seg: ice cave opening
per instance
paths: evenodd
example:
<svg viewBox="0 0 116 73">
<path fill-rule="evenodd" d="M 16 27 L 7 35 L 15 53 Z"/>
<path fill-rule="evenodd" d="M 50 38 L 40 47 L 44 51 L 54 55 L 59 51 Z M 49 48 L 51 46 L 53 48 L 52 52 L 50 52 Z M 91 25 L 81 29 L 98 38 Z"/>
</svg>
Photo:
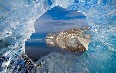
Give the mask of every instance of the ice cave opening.
<svg viewBox="0 0 116 73">
<path fill-rule="evenodd" d="M 52 52 L 58 52 L 64 54 L 62 53 L 66 54 L 70 54 L 77 55 L 78 57 L 79 53 L 76 52 L 76 53 L 64 50 L 55 47 L 51 47 L 47 46 L 46 41 L 45 42 L 47 34 L 52 33 L 56 33 L 66 30 L 77 28 L 81 28 L 81 29 L 85 27 L 89 27 L 86 17 L 86 15 L 80 12 L 76 11 L 68 10 L 59 6 L 56 6 L 49 10 L 37 19 L 34 24 L 35 31 L 36 32 L 32 34 L 30 38 L 31 39 L 28 39 L 25 43 L 25 52 L 33 61 L 37 61 L 38 60 L 42 57 L 46 56 Z"/>
</svg>

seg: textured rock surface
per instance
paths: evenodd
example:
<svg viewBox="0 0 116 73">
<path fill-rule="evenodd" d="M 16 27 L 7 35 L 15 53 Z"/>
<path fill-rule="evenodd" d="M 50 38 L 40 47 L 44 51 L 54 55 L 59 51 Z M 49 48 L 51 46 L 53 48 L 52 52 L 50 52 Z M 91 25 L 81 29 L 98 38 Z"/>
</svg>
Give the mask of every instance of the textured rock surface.
<svg viewBox="0 0 116 73">
<path fill-rule="evenodd" d="M 88 45 L 90 41 L 90 35 L 88 34 L 84 34 L 85 30 L 83 29 L 82 29 L 76 28 L 78 29 L 73 29 L 67 30 L 54 34 L 48 34 L 46 38 L 46 44 L 48 44 L 48 46 L 57 46 L 63 49 L 69 50 L 74 52 L 78 51 L 76 52 L 83 51 L 84 51 L 88 49 Z"/>
</svg>

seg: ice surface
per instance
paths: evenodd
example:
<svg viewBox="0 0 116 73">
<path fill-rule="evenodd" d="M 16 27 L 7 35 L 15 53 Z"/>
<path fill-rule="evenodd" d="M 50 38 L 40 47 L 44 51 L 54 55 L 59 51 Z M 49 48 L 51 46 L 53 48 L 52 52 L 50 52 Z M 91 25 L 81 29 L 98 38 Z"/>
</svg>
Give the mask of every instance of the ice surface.
<svg viewBox="0 0 116 73">
<path fill-rule="evenodd" d="M 21 50 L 20 55 L 25 52 L 25 41 L 30 37 L 33 32 L 34 34 L 34 23 L 36 20 L 38 18 L 48 10 L 58 5 L 66 9 L 70 10 L 79 11 L 85 14 L 87 18 L 87 20 L 91 29 L 90 31 L 92 36 L 91 41 L 91 42 L 89 45 L 89 50 L 84 54 L 78 58 L 77 56 L 75 59 L 75 57 L 58 54 L 50 54 L 50 60 L 46 60 L 47 59 L 45 56 L 46 65 L 47 68 L 43 68 L 40 73 L 41 73 L 46 69 L 49 73 L 53 73 L 57 71 L 58 71 L 58 73 L 68 71 L 69 69 L 69 73 L 77 73 L 77 72 L 81 73 L 81 72 L 85 73 L 89 72 L 94 73 L 94 72 L 109 73 L 113 73 L 116 69 L 116 64 L 115 60 L 116 54 L 116 20 L 115 22 L 116 16 L 116 5 L 115 7 L 116 1 L 114 0 L 48 0 L 50 1 L 46 0 L 0 0 L 0 40 L 8 39 L 12 39 L 7 42 L 11 43 L 12 41 L 12 44 L 7 47 L 1 48 L 0 52 L 5 53 L 7 51 L 2 51 L 4 50 L 15 49 L 14 53 L 19 53 L 16 51 Z M 5 63 L 8 63 L 13 55 L 9 55 L 10 59 Z M 2 71 L 8 70 L 6 68 Z M 51 3 L 48 2 L 51 1 Z M 66 61 L 70 60 L 69 61 L 69 62 Z M 60 58 L 63 57 L 65 58 Z"/>
</svg>

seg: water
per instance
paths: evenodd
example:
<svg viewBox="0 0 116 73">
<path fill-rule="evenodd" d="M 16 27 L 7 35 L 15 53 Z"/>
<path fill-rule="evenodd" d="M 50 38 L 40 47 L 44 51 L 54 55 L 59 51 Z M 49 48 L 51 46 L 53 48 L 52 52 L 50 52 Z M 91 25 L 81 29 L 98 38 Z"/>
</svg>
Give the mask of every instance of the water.
<svg viewBox="0 0 116 73">
<path fill-rule="evenodd" d="M 26 53 L 33 61 L 37 61 L 38 60 L 42 57 L 46 56 L 51 53 L 54 52 L 58 52 L 64 54 L 69 54 L 76 55 L 80 55 L 83 53 L 81 52 L 77 53 L 76 51 L 76 53 L 66 50 L 62 50 L 62 48 L 55 47 L 51 47 L 47 46 L 45 41 L 43 40 L 41 41 L 32 41 L 34 42 L 30 41 L 32 42 L 27 41 L 25 45 L 26 46 L 26 50 L 25 48 Z M 34 39 L 39 39 L 37 38 L 41 39 L 45 39 L 45 35 L 47 34 L 40 34 L 42 35 L 38 34 L 34 34 L 31 36 L 32 39 L 36 38 Z M 40 36 L 39 37 L 39 35 L 40 35 Z"/>
</svg>

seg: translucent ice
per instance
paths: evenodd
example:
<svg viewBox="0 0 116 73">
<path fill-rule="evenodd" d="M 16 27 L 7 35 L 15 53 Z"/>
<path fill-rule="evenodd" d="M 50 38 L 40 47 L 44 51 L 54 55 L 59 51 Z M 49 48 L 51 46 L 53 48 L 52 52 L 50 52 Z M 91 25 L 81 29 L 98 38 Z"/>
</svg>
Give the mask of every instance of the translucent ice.
<svg viewBox="0 0 116 73">
<path fill-rule="evenodd" d="M 0 0 L 0 40 L 3 40 L 10 39 L 12 40 L 8 40 L 9 46 L 0 48 L 1 49 L 0 52 L 4 53 L 11 49 L 15 51 L 14 53 L 18 54 L 18 50 L 21 50 L 21 53 L 19 53 L 20 55 L 23 53 L 25 53 L 25 41 L 29 38 L 32 33 L 34 33 L 34 23 L 36 20 L 38 18 L 48 10 L 58 5 L 66 9 L 77 11 L 79 11 L 85 14 L 87 18 L 87 20 L 91 29 L 90 31 L 92 35 L 91 42 L 89 46 L 89 50 L 87 52 L 87 56 L 85 53 L 84 56 L 79 57 L 79 62 L 78 60 L 73 62 L 74 61 L 69 61 L 69 64 L 65 59 L 66 56 L 64 54 L 64 58 L 61 58 L 59 57 L 55 58 L 55 62 L 53 56 L 53 60 L 51 56 L 50 60 L 54 62 L 46 65 L 46 66 L 50 66 L 46 69 L 51 73 L 53 73 L 57 71 L 60 73 L 60 72 L 64 72 L 65 69 L 69 69 L 70 73 L 74 73 L 77 71 L 72 71 L 78 69 L 79 72 L 82 72 L 81 69 L 86 73 L 87 72 L 92 72 L 92 73 L 96 72 L 100 72 L 104 73 L 109 72 L 107 73 L 114 72 L 114 70 L 116 70 L 116 64 L 115 60 L 116 54 L 115 56 L 116 50 L 116 20 L 115 22 L 116 16 L 116 5 L 115 7 L 116 1 L 114 0 Z M 74 60 L 71 58 L 76 58 L 74 57 L 70 58 L 68 59 L 70 60 Z M 60 54 L 55 54 L 55 56 L 58 56 Z M 13 55 L 9 55 L 9 57 L 13 57 Z M 50 67 L 54 67 L 53 71 Z M 64 59 L 63 62 L 61 59 Z M 72 69 L 72 68 L 76 68 L 77 69 Z M 8 62 L 9 62 L 11 58 L 10 58 Z M 51 66 L 49 65 L 54 64 Z M 58 64 L 58 69 L 57 67 Z M 79 68 L 76 67 L 81 67 Z"/>
</svg>

